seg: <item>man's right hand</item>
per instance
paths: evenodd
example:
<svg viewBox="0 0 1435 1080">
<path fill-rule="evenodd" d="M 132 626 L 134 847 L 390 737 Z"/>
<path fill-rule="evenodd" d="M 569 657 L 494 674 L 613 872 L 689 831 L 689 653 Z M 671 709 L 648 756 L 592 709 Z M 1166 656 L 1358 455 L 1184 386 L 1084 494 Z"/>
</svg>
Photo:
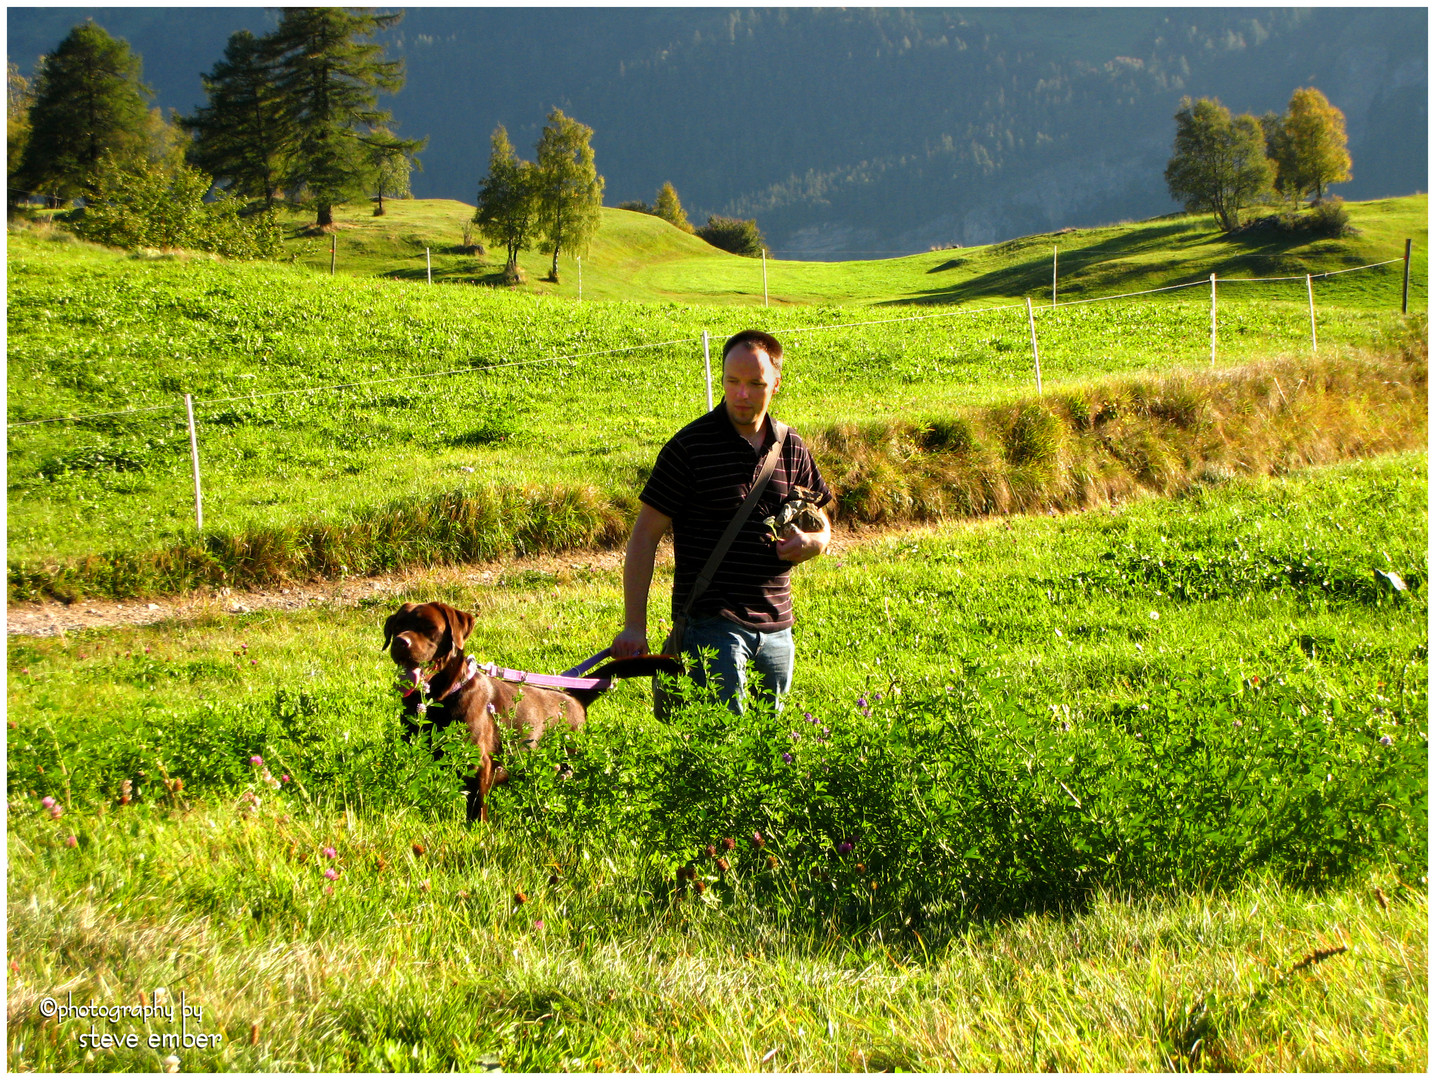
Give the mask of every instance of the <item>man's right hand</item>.
<svg viewBox="0 0 1435 1080">
<path fill-rule="evenodd" d="M 647 637 L 645 631 L 633 629 L 623 629 L 613 640 L 611 647 L 611 656 L 616 659 L 622 659 L 642 655 L 647 655 L 649 651 Z"/>
</svg>

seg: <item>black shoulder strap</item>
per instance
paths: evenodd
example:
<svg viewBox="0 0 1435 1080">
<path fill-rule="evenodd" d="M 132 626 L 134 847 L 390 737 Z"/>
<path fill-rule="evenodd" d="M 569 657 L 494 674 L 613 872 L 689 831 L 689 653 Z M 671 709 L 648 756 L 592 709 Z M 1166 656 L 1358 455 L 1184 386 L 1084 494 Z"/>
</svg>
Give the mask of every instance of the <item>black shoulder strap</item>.
<svg viewBox="0 0 1435 1080">
<path fill-rule="evenodd" d="M 787 426 L 773 418 L 774 441 L 764 458 L 760 472 L 746 498 L 726 528 L 699 574 L 685 604 L 681 614 L 685 617 L 689 615 L 696 600 L 705 593 L 738 532 L 750 516 L 773 474 L 788 432 Z"/>
</svg>

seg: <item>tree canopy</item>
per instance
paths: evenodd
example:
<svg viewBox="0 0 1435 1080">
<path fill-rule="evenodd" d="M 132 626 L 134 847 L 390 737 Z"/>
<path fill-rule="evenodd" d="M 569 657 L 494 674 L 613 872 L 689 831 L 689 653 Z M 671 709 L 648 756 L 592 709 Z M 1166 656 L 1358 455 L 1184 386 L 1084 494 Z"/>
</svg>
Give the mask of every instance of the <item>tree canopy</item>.
<svg viewBox="0 0 1435 1080">
<path fill-rule="evenodd" d="M 538 231 L 553 252 L 549 280 L 558 281 L 558 256 L 561 249 L 579 256 L 585 251 L 598 226 L 604 180 L 597 174 L 591 140 L 593 129 L 567 116 L 560 109 L 553 109 L 538 141 L 536 168 Z"/>
<path fill-rule="evenodd" d="M 694 233 L 694 228 L 687 218 L 675 189 L 671 182 L 665 182 L 658 191 L 655 206 L 653 212 L 659 217 L 686 233 Z"/>
<path fill-rule="evenodd" d="M 531 242 L 536 212 L 536 168 L 533 163 L 519 160 L 504 127 L 500 123 L 491 135 L 491 152 L 488 172 L 480 183 L 474 220 L 492 244 L 504 246 L 506 253 L 505 273 L 516 278 L 518 254 Z"/>
<path fill-rule="evenodd" d="M 696 235 L 714 247 L 742 256 L 756 258 L 762 256 L 765 249 L 765 241 L 754 219 L 745 220 L 712 215 L 703 226 L 696 230 Z"/>
<path fill-rule="evenodd" d="M 1283 123 L 1282 157 L 1278 161 L 1281 175 L 1293 197 L 1299 199 L 1309 193 L 1317 203 L 1323 198 L 1326 185 L 1351 180 L 1351 157 L 1348 150 L 1344 115 L 1315 87 L 1294 90 Z"/>
<path fill-rule="evenodd" d="M 1266 139 L 1260 121 L 1247 114 L 1235 117 L 1216 99 L 1203 98 L 1194 102 L 1185 96 L 1175 117 L 1177 127 L 1173 152 L 1164 174 L 1171 196 L 1191 211 L 1210 211 L 1223 232 L 1239 226 L 1243 210 L 1270 193 L 1276 168 L 1266 155 Z"/>
<path fill-rule="evenodd" d="M 116 39 L 89 20 L 74 27 L 51 55 L 44 57 L 36 69 L 32 103 L 28 111 L 29 131 L 15 181 L 25 190 L 44 194 L 53 206 L 84 193 L 93 181 L 102 158 L 107 154 L 122 159 L 142 152 L 146 140 L 147 100 L 152 93 L 141 81 L 141 61 L 123 40 Z"/>
</svg>

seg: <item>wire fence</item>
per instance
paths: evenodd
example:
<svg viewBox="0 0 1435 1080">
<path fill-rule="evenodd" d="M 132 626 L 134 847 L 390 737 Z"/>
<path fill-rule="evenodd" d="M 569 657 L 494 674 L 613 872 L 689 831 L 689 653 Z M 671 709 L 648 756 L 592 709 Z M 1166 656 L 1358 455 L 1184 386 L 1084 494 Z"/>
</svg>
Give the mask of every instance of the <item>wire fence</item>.
<svg viewBox="0 0 1435 1080">
<path fill-rule="evenodd" d="M 194 481 L 194 515 L 196 527 L 203 533 L 203 500 L 195 408 L 330 393 L 353 392 L 380 386 L 478 376 L 518 369 L 623 357 L 659 349 L 689 350 L 703 358 L 709 409 L 713 402 L 709 333 L 616 347 L 556 353 L 535 358 L 494 363 L 478 363 L 410 374 L 202 398 L 186 394 L 174 403 L 76 415 L 64 415 L 8 422 L 10 431 L 64 423 L 77 423 L 184 410 Z M 1037 330 L 1038 319 L 1054 318 L 1060 309 L 1126 301 L 1200 288 L 1210 289 L 1210 364 L 1215 367 L 1218 347 L 1218 286 L 1270 286 L 1305 281 L 1304 297 L 1309 309 L 1310 349 L 1318 349 L 1314 281 L 1369 270 L 1406 262 L 1404 296 L 1409 296 L 1409 247 L 1405 256 L 1318 274 L 1259 277 L 1219 277 L 1215 272 L 1205 278 L 1154 288 L 1060 301 L 1034 303 L 1028 297 L 1020 302 L 783 328 L 779 332 L 784 338 L 837 333 L 879 326 L 930 324 L 987 317 L 1024 309 L 1030 338 L 1031 372 L 1038 395 L 1042 393 L 1041 336 Z"/>
<path fill-rule="evenodd" d="M 1266 277 L 1219 277 L 1213 273 L 1207 278 L 1150 289 L 1035 305 L 1022 303 L 820 325 L 782 329 L 783 336 L 837 332 L 865 327 L 969 318 L 1005 311 L 1031 309 L 1033 316 L 1047 310 L 1116 301 L 1206 286 L 1211 287 L 1214 318 L 1216 284 L 1235 285 L 1312 281 L 1408 261 L 1404 256 L 1378 262 L 1319 274 Z M 689 337 L 597 350 L 559 354 L 528 360 L 496 364 L 474 365 L 406 375 L 213 398 L 193 399 L 194 405 L 209 406 L 250 400 L 345 390 L 466 375 L 484 375 L 501 370 L 567 362 L 600 357 L 617 357 L 644 350 L 705 344 L 706 334 Z M 76 422 L 161 411 L 177 411 L 187 407 L 183 399 L 170 404 L 79 415 L 68 415 L 9 422 L 8 429 L 64 422 Z"/>
</svg>

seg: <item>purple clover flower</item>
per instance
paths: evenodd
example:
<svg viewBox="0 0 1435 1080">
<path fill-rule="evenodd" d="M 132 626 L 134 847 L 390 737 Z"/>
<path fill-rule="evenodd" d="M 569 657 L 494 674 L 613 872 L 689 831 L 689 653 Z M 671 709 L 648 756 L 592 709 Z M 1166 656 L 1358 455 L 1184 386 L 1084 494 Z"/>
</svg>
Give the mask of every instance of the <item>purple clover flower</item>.
<svg viewBox="0 0 1435 1080">
<path fill-rule="evenodd" d="M 864 709 L 868 707 L 868 701 L 866 697 L 862 696 L 857 699 L 856 706 L 860 709 Z"/>
<path fill-rule="evenodd" d="M 257 755 L 253 755 L 249 760 L 251 765 L 257 767 L 263 765 L 263 760 L 261 756 Z"/>
<path fill-rule="evenodd" d="M 1392 737 L 1388 735 L 1384 735 L 1379 739 L 1380 745 L 1388 747 L 1394 744 Z"/>
<path fill-rule="evenodd" d="M 337 880 L 340 875 L 340 871 L 335 868 L 331 867 L 324 870 L 324 877 L 331 881 Z"/>
<path fill-rule="evenodd" d="M 839 855 L 848 855 L 853 849 L 853 844 L 848 841 L 842 841 L 837 847 L 837 851 Z"/>
<path fill-rule="evenodd" d="M 332 859 L 336 857 L 337 853 L 335 847 L 329 846 L 322 849 L 322 854 L 327 858 Z"/>
<path fill-rule="evenodd" d="M 784 763 L 788 764 L 792 764 L 794 760 L 794 756 L 789 752 L 784 752 L 781 756 Z"/>
<path fill-rule="evenodd" d="M 55 806 L 56 800 L 51 796 L 46 795 L 41 801 L 41 805 L 47 810 Z"/>
</svg>

